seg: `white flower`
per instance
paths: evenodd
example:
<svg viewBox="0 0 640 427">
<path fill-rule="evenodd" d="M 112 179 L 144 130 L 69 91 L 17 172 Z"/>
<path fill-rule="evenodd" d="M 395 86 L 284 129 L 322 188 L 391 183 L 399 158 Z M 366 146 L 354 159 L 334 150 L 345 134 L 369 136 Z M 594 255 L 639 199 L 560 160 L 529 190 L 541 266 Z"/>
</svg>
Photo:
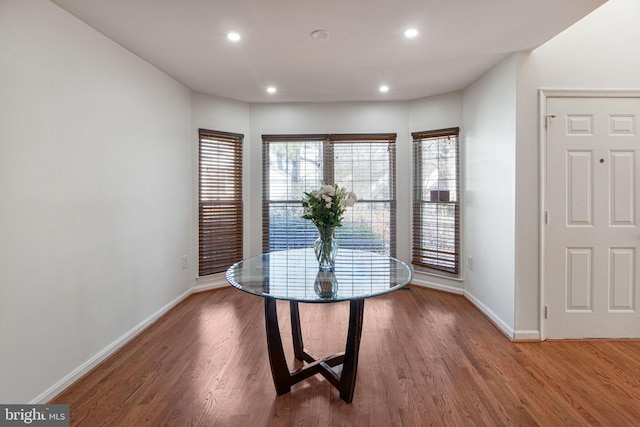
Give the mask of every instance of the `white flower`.
<svg viewBox="0 0 640 427">
<path fill-rule="evenodd" d="M 357 196 L 352 192 L 348 192 L 346 195 L 345 201 L 345 205 L 348 207 L 352 207 L 357 201 Z"/>
<path fill-rule="evenodd" d="M 332 185 L 322 184 L 319 189 L 305 193 L 302 199 L 303 209 L 303 218 L 312 220 L 315 225 L 319 227 L 340 227 L 343 216 L 347 207 L 353 206 L 357 200 L 356 195 L 352 192 L 348 192 L 345 187 L 340 187 L 336 184 Z"/>
<path fill-rule="evenodd" d="M 320 191 L 321 194 L 326 195 L 332 196 L 335 195 L 335 191 L 336 189 L 334 186 L 325 184 L 321 186 Z"/>
</svg>

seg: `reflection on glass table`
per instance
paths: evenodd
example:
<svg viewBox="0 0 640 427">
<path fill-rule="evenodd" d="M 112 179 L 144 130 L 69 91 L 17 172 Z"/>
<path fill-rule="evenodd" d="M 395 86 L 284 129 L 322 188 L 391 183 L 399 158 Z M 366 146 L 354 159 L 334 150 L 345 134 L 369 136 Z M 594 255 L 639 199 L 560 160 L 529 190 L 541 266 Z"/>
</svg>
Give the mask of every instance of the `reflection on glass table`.
<svg viewBox="0 0 640 427">
<path fill-rule="evenodd" d="M 227 279 L 236 288 L 260 296 L 284 300 L 315 303 L 332 302 L 373 297 L 394 291 L 408 283 L 411 278 L 411 269 L 403 262 L 384 255 L 363 251 L 340 249 L 338 253 L 334 275 L 326 275 L 318 271 L 318 263 L 312 249 L 297 249 L 264 254 L 244 260 L 232 266 L 227 273 Z M 316 291 L 316 282 L 331 280 L 338 286 L 333 295 L 329 297 L 319 295 Z"/>
</svg>

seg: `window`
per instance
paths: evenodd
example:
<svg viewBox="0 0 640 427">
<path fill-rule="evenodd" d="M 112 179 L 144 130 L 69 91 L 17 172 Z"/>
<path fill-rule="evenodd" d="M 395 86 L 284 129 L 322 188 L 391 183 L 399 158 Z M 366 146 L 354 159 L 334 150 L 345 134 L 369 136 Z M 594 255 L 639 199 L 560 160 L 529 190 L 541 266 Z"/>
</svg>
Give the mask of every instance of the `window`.
<svg viewBox="0 0 640 427">
<path fill-rule="evenodd" d="M 263 252 L 289 249 L 311 247 L 318 234 L 312 222 L 301 218 L 303 214 L 301 200 L 304 192 L 317 189 L 321 183 L 331 184 L 336 183 L 355 193 L 359 199 L 354 207 L 347 209 L 342 227 L 335 231 L 342 248 L 361 249 L 395 256 L 396 191 L 395 186 L 395 134 L 351 134 L 323 135 L 263 135 Z"/>
<path fill-rule="evenodd" d="M 460 205 L 459 200 L 460 190 L 459 179 L 458 128 L 413 133 L 414 167 L 413 230 L 412 264 L 418 266 L 458 275 L 460 260 Z"/>
<path fill-rule="evenodd" d="M 242 153 L 243 135 L 199 129 L 199 275 L 203 276 L 225 271 L 232 264 L 242 259 L 243 251 L 243 241 L 242 168 Z"/>
</svg>

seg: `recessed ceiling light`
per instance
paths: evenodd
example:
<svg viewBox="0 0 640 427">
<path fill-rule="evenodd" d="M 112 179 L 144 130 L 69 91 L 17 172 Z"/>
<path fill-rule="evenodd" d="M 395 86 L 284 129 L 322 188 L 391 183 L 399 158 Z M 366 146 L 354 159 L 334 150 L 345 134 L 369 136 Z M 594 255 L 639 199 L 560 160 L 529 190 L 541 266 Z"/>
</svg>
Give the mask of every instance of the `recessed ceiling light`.
<svg viewBox="0 0 640 427">
<path fill-rule="evenodd" d="M 381 85 L 379 88 L 379 91 L 383 93 L 385 93 L 389 91 L 389 87 L 385 85 Z"/>
<path fill-rule="evenodd" d="M 276 87 L 272 86 L 270 86 L 267 88 L 267 92 L 271 94 L 277 93 L 275 92 L 277 91 Z"/>
<path fill-rule="evenodd" d="M 241 38 L 240 34 L 236 32 L 229 32 L 227 35 L 228 40 L 235 42 L 239 41 Z"/>
<path fill-rule="evenodd" d="M 311 33 L 311 37 L 317 39 L 325 39 L 329 37 L 329 32 L 325 30 L 316 30 Z"/>
<path fill-rule="evenodd" d="M 418 31 L 416 29 L 412 28 L 405 30 L 404 34 L 406 38 L 414 38 L 418 35 Z"/>
</svg>

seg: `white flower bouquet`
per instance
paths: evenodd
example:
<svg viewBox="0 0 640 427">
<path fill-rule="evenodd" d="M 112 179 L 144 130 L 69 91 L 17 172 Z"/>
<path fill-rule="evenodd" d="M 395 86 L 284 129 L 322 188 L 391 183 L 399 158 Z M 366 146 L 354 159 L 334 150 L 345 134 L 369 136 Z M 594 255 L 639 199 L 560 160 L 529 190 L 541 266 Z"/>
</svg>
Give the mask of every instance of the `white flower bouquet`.
<svg viewBox="0 0 640 427">
<path fill-rule="evenodd" d="M 331 185 L 323 184 L 319 189 L 311 192 L 305 192 L 302 201 L 304 212 L 302 218 L 311 220 L 319 229 L 324 228 L 328 228 L 341 227 L 344 214 L 347 207 L 351 207 L 356 203 L 357 199 L 355 194 L 336 184 Z"/>
</svg>

